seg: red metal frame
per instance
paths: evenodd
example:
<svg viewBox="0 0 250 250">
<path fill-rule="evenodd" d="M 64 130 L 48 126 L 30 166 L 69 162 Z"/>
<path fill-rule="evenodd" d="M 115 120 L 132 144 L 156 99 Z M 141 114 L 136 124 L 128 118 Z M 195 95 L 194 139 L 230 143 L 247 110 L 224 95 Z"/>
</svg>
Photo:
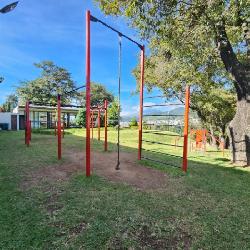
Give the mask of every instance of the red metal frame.
<svg viewBox="0 0 250 250">
<path fill-rule="evenodd" d="M 189 122 L 189 114 L 190 96 L 190 87 L 188 86 L 186 87 L 185 102 L 185 108 L 184 125 L 184 134 L 183 151 L 183 157 L 182 170 L 185 172 L 187 172 L 188 163 L 187 159 L 188 151 L 188 140 Z"/>
<path fill-rule="evenodd" d="M 106 99 L 104 102 L 105 116 L 104 120 L 105 126 L 105 130 L 104 134 L 105 132 L 104 147 L 104 151 L 107 151 L 108 149 L 108 144 L 107 140 L 108 130 L 107 126 L 108 116 L 108 103 Z"/>
<path fill-rule="evenodd" d="M 27 146 L 27 101 L 25 104 L 25 143 Z"/>
<path fill-rule="evenodd" d="M 86 14 L 86 175 L 88 178 L 91 174 L 90 167 L 91 161 L 91 157 L 90 146 L 91 148 L 90 139 L 90 100 L 91 102 L 90 96 L 91 92 L 90 87 L 90 11 L 87 11 Z"/>
<path fill-rule="evenodd" d="M 144 76 L 145 54 L 145 50 L 144 45 L 141 50 L 141 70 L 140 87 L 140 101 L 139 118 L 139 130 L 138 147 L 138 160 L 141 160 L 142 142 L 142 136 L 143 118 L 143 103 L 144 85 Z"/>
<path fill-rule="evenodd" d="M 58 160 L 61 160 L 62 154 L 61 136 L 61 97 L 59 94 L 57 97 L 57 116 L 58 114 L 57 121 L 57 129 L 58 145 Z"/>
<path fill-rule="evenodd" d="M 90 15 L 90 11 L 86 11 L 86 176 L 90 176 L 90 121 L 91 117 L 90 102 L 90 21 L 98 22 L 103 25 L 115 32 L 120 36 L 124 37 L 138 46 L 141 50 L 141 80 L 140 103 L 140 112 L 139 117 L 140 121 L 139 132 L 138 155 L 138 158 L 141 159 L 142 136 L 142 127 L 143 105 L 143 97 L 144 75 L 144 58 L 145 50 L 143 46 L 127 36 L 110 26 L 104 22 Z M 107 150 L 107 101 L 105 101 L 105 139 L 104 146 L 106 152 Z"/>
</svg>

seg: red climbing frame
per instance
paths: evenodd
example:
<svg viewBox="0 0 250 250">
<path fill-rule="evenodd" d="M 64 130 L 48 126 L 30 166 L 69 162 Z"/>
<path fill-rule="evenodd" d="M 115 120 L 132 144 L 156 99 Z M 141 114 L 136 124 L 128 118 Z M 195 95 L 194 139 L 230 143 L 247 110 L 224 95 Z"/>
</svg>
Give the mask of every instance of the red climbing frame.
<svg viewBox="0 0 250 250">
<path fill-rule="evenodd" d="M 106 99 L 104 103 L 105 113 L 105 119 L 104 121 L 105 125 L 104 123 L 105 129 L 105 133 L 104 146 L 104 150 L 106 151 L 108 150 L 107 137 L 107 129 L 108 113 L 108 103 Z"/>
<path fill-rule="evenodd" d="M 176 145 L 172 145 L 165 143 L 156 142 L 144 140 L 142 140 L 142 136 L 143 128 L 142 124 L 143 120 L 143 107 L 162 106 L 169 106 L 173 105 L 176 106 L 176 104 L 170 104 L 172 103 L 164 104 L 158 104 L 143 106 L 144 82 L 143 84 L 144 63 L 143 65 L 143 62 L 141 68 L 142 74 L 141 78 L 140 91 L 140 104 L 139 125 L 139 133 L 138 154 L 138 159 L 141 160 L 141 157 L 142 158 L 146 159 L 158 162 L 157 161 L 153 159 L 142 157 L 141 151 L 142 153 L 142 141 L 159 144 L 173 146 L 177 147 Z M 190 94 L 190 87 L 188 86 L 186 87 L 185 96 L 185 105 L 184 124 L 184 128 L 183 126 L 184 131 L 183 138 L 184 136 L 183 144 L 183 150 L 182 165 L 182 169 L 185 173 L 187 171 L 188 161 L 187 159 L 188 155 L 188 140 L 189 120 L 189 114 Z M 165 97 L 163 96 L 157 96 L 153 97 L 148 97 L 150 98 L 161 97 Z M 144 55 L 143 54 L 141 58 L 142 62 L 144 59 Z M 160 163 L 164 163 L 159 161 L 158 161 Z"/>
<path fill-rule="evenodd" d="M 97 22 L 98 22 L 115 32 L 120 36 L 118 37 L 123 37 L 135 44 L 140 48 L 141 52 L 141 89 L 143 89 L 144 81 L 144 46 L 143 46 L 135 41 L 129 37 L 123 34 L 119 31 L 108 25 L 90 14 L 90 11 L 86 11 L 86 176 L 90 176 L 91 174 L 90 168 L 91 164 L 90 159 L 91 159 L 91 155 L 90 134 L 91 111 L 90 106 L 90 97 L 91 93 L 90 86 L 90 78 L 91 80 L 90 73 L 90 21 Z M 140 100 L 140 112 L 139 116 L 140 118 L 139 135 L 139 139 L 138 158 L 140 159 L 142 131 L 142 115 L 143 93 L 141 93 Z M 105 122 L 105 151 L 107 151 L 107 116 L 104 117 L 106 117 Z M 108 107 L 106 102 L 105 106 Z M 104 110 L 106 110 L 107 113 L 107 108 Z"/>
<path fill-rule="evenodd" d="M 86 175 L 88 178 L 91 174 L 90 167 L 91 162 L 90 161 L 91 157 L 90 153 L 90 100 L 91 102 L 90 95 L 91 94 L 90 87 L 90 11 L 87 11 L 86 14 Z"/>
<path fill-rule="evenodd" d="M 57 132 L 58 148 L 58 160 L 61 160 L 62 154 L 61 136 L 61 97 L 58 93 L 57 100 Z"/>
<path fill-rule="evenodd" d="M 144 85 L 144 70 L 145 54 L 145 50 L 143 45 L 141 52 L 141 70 L 140 87 L 140 100 L 139 117 L 139 130 L 138 147 L 138 160 L 141 160 L 142 142 L 142 137 L 143 119 L 143 103 Z"/>
<path fill-rule="evenodd" d="M 100 142 L 100 138 L 101 120 L 101 112 L 104 112 L 104 127 L 105 125 L 104 134 L 105 132 L 104 141 L 104 151 L 107 151 L 107 126 L 108 104 L 107 100 L 104 100 L 104 104 L 103 106 L 99 106 L 91 107 L 90 112 L 91 110 L 91 123 L 92 135 L 92 139 L 94 138 L 93 134 L 93 130 L 94 116 L 95 112 L 97 112 L 97 116 L 98 134 L 98 139 Z"/>
</svg>

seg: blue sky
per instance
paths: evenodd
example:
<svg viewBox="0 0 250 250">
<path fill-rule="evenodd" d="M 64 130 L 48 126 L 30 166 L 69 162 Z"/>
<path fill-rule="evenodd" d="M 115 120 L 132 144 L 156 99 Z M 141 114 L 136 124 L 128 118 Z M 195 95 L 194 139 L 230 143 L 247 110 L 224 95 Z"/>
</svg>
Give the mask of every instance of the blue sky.
<svg viewBox="0 0 250 250">
<path fill-rule="evenodd" d="M 98 8 L 92 1 L 72 0 L 20 0 L 19 4 L 13 12 L 4 15 L 0 15 L 0 76 L 4 76 L 5 80 L 0 86 L 0 103 L 4 102 L 6 95 L 13 93 L 16 87 L 21 81 L 34 79 L 39 75 L 39 71 L 33 66 L 33 62 L 39 62 L 43 60 L 52 60 L 58 65 L 67 68 L 72 74 L 73 80 L 79 85 L 83 84 L 85 80 L 85 12 L 88 8 L 93 15 L 140 42 L 135 30 L 129 28 L 124 19 L 104 16 Z M 91 75 L 91 81 L 98 82 L 103 84 L 115 95 L 117 95 L 118 53 L 118 36 L 113 32 L 96 23 L 91 23 L 91 52 L 92 56 Z M 136 89 L 136 84 L 135 79 L 131 73 L 134 67 L 137 65 L 139 57 L 139 48 L 125 39 L 123 39 L 122 68 L 122 99 L 121 97 L 123 116 L 137 114 L 139 97 L 130 93 Z M 10 0 L 0 0 L 0 7 L 11 2 Z"/>
</svg>

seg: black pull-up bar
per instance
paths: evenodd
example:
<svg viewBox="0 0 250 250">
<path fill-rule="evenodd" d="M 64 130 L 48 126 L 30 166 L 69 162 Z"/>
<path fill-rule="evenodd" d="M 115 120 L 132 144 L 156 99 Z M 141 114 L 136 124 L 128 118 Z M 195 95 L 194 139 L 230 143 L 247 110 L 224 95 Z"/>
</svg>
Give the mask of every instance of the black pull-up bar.
<svg viewBox="0 0 250 250">
<path fill-rule="evenodd" d="M 79 87 L 78 87 L 70 91 L 64 93 L 64 95 L 67 95 L 77 91 L 77 90 L 87 87 L 84 85 Z"/>
<path fill-rule="evenodd" d="M 106 27 L 117 33 L 118 35 L 127 39 L 138 46 L 141 49 L 143 49 L 143 45 L 140 44 L 131 38 L 121 32 L 116 29 L 112 27 L 106 23 L 91 15 L 90 16 L 90 20 L 94 22 L 98 22 L 105 26 Z"/>
</svg>

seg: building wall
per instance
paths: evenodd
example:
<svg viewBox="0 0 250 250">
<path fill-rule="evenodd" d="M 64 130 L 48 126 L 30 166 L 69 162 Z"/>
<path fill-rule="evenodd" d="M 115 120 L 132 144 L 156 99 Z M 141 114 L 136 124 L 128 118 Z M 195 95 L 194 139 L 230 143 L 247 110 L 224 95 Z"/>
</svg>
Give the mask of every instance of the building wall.
<svg viewBox="0 0 250 250">
<path fill-rule="evenodd" d="M 0 123 L 7 123 L 8 125 L 8 129 L 11 130 L 11 115 L 17 115 L 17 130 L 19 130 L 19 115 L 15 113 L 16 114 L 8 112 L 2 112 L 4 113 L 0 113 Z"/>
</svg>

